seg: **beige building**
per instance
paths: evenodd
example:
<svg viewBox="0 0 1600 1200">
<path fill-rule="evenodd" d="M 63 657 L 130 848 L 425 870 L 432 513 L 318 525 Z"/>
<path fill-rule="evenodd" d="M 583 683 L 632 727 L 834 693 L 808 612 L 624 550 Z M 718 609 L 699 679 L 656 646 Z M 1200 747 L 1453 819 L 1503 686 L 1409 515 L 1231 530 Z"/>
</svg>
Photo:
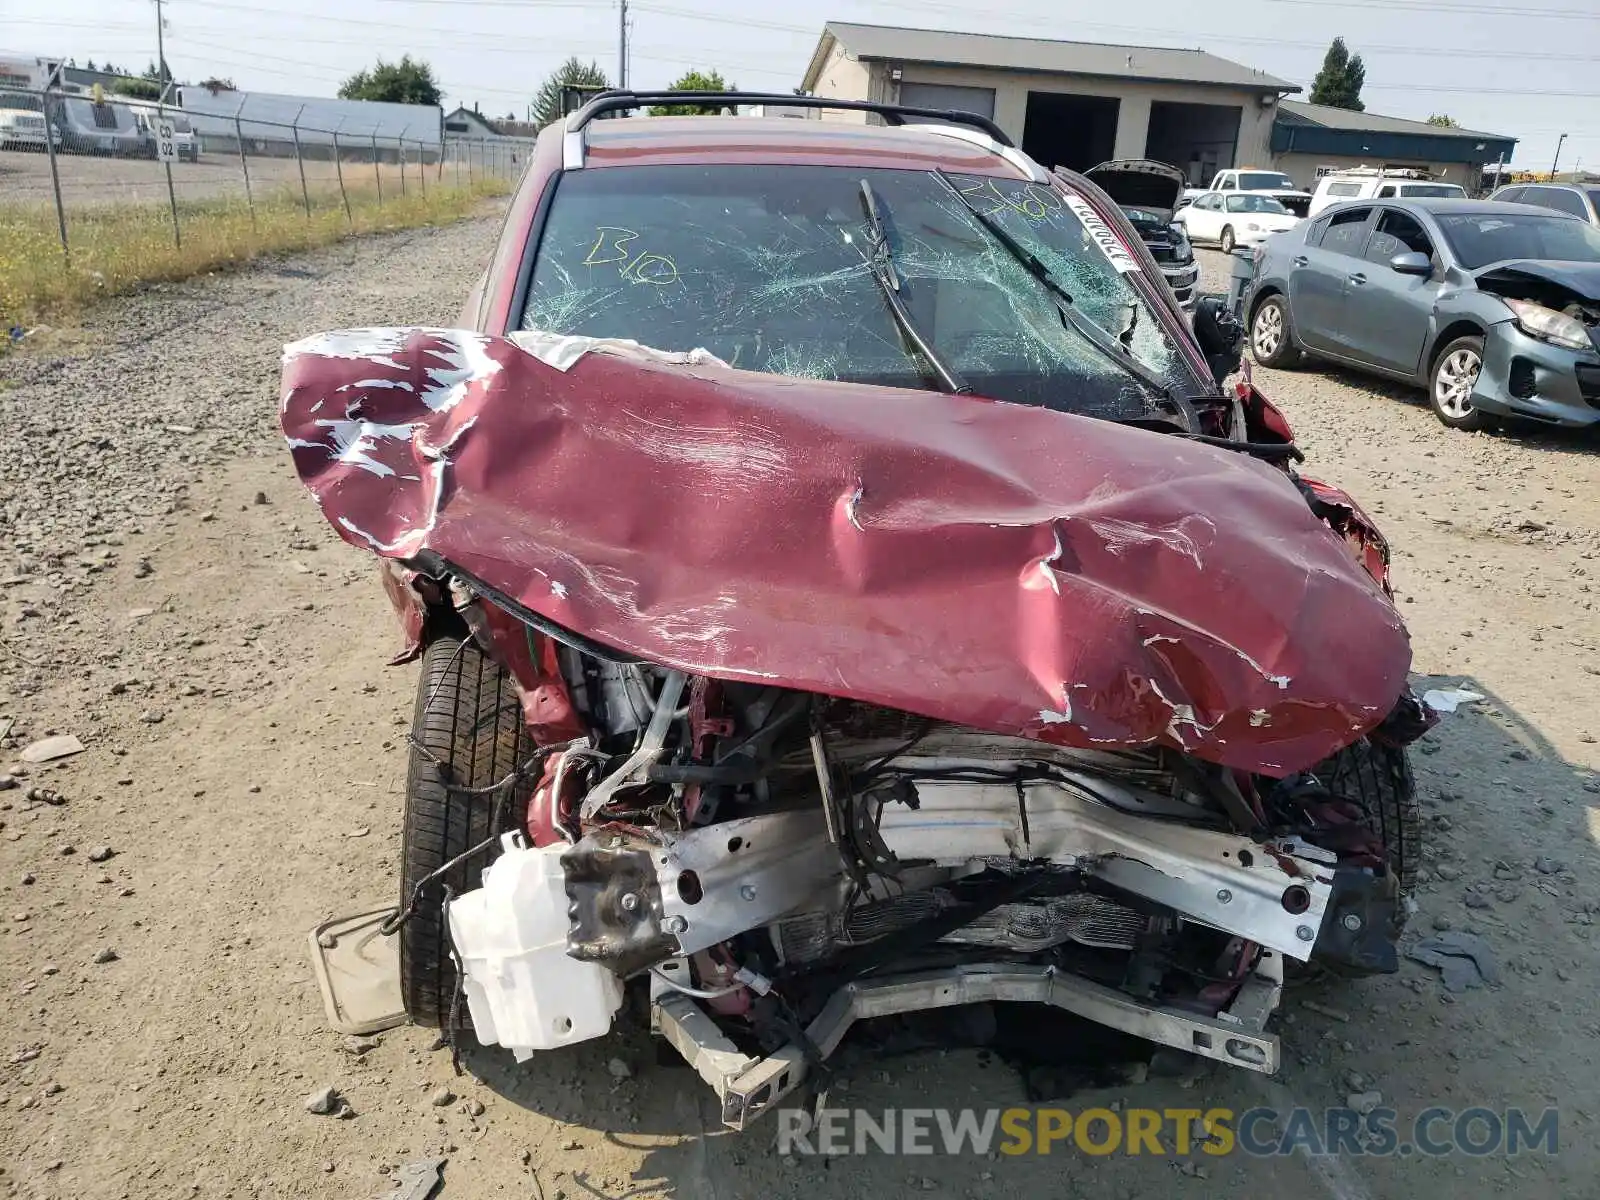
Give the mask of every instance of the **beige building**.
<svg viewBox="0 0 1600 1200">
<path fill-rule="evenodd" d="M 1045 165 L 1084 169 L 1111 159 L 1150 157 L 1180 166 L 1197 186 L 1221 168 L 1268 164 L 1274 117 L 1280 98 L 1300 87 L 1260 71 L 1199 51 L 1044 40 L 827 22 L 806 74 L 802 90 L 821 96 L 974 111 L 990 117 L 1025 151 Z M 852 113 L 823 113 L 833 119 L 861 119 Z"/>
<path fill-rule="evenodd" d="M 1249 166 L 1281 170 L 1308 190 L 1320 174 L 1359 165 L 1417 167 L 1474 189 L 1485 165 L 1512 158 L 1513 138 L 1289 100 L 1300 86 L 1202 51 L 1021 38 L 827 22 L 807 70 L 801 90 L 818 96 L 977 112 L 992 119 L 1011 139 L 1042 164 L 1081 170 L 1115 158 L 1152 158 L 1179 166 L 1194 186 L 1204 186 L 1218 169 Z M 863 120 L 861 113 L 823 110 L 824 119 Z"/>
</svg>

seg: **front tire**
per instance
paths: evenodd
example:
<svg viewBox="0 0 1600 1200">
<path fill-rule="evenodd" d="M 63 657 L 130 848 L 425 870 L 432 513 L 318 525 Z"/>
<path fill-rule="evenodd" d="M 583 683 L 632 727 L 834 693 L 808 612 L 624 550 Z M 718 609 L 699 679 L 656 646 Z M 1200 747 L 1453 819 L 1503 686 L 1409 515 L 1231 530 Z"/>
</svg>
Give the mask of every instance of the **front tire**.
<svg viewBox="0 0 1600 1200">
<path fill-rule="evenodd" d="M 446 636 L 431 643 L 424 652 L 413 723 L 402 838 L 401 911 L 407 909 L 416 885 L 451 860 L 491 837 L 520 826 L 537 779 L 523 778 L 492 794 L 467 794 L 501 781 L 530 759 L 534 749 L 510 675 L 474 642 Z M 478 886 L 482 869 L 501 852 L 497 845 L 455 866 L 425 888 L 414 914 L 399 928 L 401 993 L 406 1013 L 418 1024 L 440 1028 L 448 1024 L 455 987 L 455 971 L 441 902 L 446 884 L 455 895 Z"/>
<path fill-rule="evenodd" d="M 1221 232 L 1220 243 L 1220 248 L 1223 253 L 1227 254 L 1231 254 L 1235 248 L 1236 244 L 1235 235 L 1232 226 L 1225 226 Z"/>
<path fill-rule="evenodd" d="M 1440 421 L 1449 428 L 1465 431 L 1476 431 L 1488 428 L 1493 420 L 1472 405 L 1472 394 L 1482 369 L 1485 338 L 1475 335 L 1459 337 L 1446 345 L 1436 358 L 1429 380 L 1429 395 L 1431 407 Z"/>
<path fill-rule="evenodd" d="M 1303 356 L 1294 343 L 1293 329 L 1286 299 L 1279 293 L 1266 298 L 1256 307 L 1251 321 L 1250 344 L 1252 356 L 1259 365 L 1275 368 L 1288 368 L 1297 365 Z"/>
</svg>

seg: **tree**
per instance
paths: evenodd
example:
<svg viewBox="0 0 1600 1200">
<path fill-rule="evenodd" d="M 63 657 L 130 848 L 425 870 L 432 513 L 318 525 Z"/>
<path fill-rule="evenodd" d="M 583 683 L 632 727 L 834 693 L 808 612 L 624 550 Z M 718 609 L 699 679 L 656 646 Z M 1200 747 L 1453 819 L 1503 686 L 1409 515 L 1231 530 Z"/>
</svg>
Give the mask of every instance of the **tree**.
<svg viewBox="0 0 1600 1200">
<path fill-rule="evenodd" d="M 668 87 L 672 91 L 723 91 L 736 90 L 736 85 L 728 85 L 718 71 L 703 72 L 691 69 Z M 649 113 L 653 116 L 715 115 L 721 111 L 721 107 L 702 105 L 663 105 L 651 107 Z"/>
<path fill-rule="evenodd" d="M 610 87 L 606 74 L 594 61 L 584 65 L 577 57 L 571 57 L 546 79 L 535 94 L 529 110 L 529 119 L 541 129 L 562 117 L 563 90 L 567 88 L 576 87 L 605 90 Z"/>
<path fill-rule="evenodd" d="M 1434 114 L 1429 116 L 1426 123 L 1433 126 L 1448 128 L 1459 128 L 1459 123 L 1452 117 L 1447 114 Z"/>
<path fill-rule="evenodd" d="M 145 100 L 160 100 L 163 92 L 163 85 L 155 79 L 126 77 L 117 79 L 112 86 L 113 93 Z"/>
<path fill-rule="evenodd" d="M 1351 56 L 1342 38 L 1335 37 L 1327 52 L 1321 69 L 1313 81 L 1310 99 L 1312 103 L 1364 112 L 1364 105 L 1359 96 L 1365 79 L 1364 64 L 1360 55 Z"/>
<path fill-rule="evenodd" d="M 403 55 L 398 63 L 386 63 L 380 58 L 374 68 L 360 71 L 346 80 L 339 89 L 338 97 L 348 99 L 435 106 L 440 103 L 442 93 L 430 67 L 426 62 Z"/>
</svg>

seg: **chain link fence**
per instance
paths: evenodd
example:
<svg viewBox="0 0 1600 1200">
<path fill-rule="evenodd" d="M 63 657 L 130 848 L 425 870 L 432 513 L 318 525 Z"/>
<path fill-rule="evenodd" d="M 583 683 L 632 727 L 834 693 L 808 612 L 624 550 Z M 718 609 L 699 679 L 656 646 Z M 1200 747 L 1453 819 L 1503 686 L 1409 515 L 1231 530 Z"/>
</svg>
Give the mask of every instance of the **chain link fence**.
<svg viewBox="0 0 1600 1200">
<path fill-rule="evenodd" d="M 442 137 L 440 127 L 394 130 L 341 120 L 329 128 L 312 122 L 261 120 L 241 111 L 231 118 L 118 96 L 95 96 L 9 89 L 0 90 L 0 224 L 39 226 L 46 217 L 68 261 L 110 223 L 162 222 L 176 248 L 202 224 L 241 220 L 253 227 L 294 210 L 307 220 L 339 211 L 353 229 L 361 212 L 425 200 L 430 189 L 504 190 L 522 173 L 532 148 L 531 140 L 497 137 Z"/>
</svg>

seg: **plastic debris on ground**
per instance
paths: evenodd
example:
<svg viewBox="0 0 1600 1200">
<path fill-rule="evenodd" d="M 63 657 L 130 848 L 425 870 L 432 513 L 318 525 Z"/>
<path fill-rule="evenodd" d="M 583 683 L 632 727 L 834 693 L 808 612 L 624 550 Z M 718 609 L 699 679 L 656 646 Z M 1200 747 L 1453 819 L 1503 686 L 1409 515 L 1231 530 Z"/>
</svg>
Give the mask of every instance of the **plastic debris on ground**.
<svg viewBox="0 0 1600 1200">
<path fill-rule="evenodd" d="M 1499 972 L 1496 958 L 1486 942 L 1475 934 L 1459 931 L 1446 931 L 1435 936 L 1423 939 L 1408 949 L 1405 954 L 1412 960 L 1441 969 L 1443 987 L 1450 992 L 1459 992 L 1499 982 Z"/>
<path fill-rule="evenodd" d="M 1427 707 L 1439 713 L 1454 713 L 1461 705 L 1473 703 L 1486 699 L 1483 694 L 1460 688 L 1427 690 L 1421 699 Z"/>
</svg>

